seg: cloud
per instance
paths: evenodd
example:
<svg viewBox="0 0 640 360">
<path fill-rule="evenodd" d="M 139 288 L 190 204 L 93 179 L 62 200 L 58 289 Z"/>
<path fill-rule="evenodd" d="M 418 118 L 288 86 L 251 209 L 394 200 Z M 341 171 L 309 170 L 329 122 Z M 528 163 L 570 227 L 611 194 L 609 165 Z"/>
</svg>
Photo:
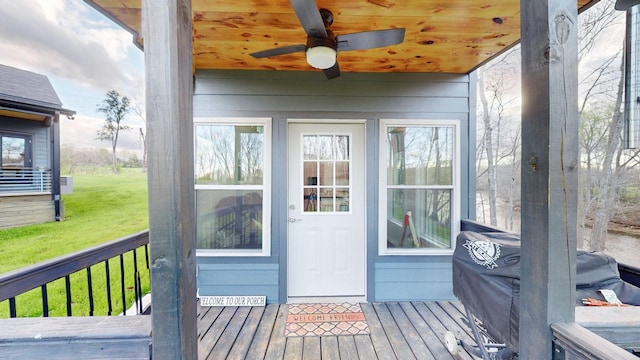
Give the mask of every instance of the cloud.
<svg viewBox="0 0 640 360">
<path fill-rule="evenodd" d="M 135 69 L 125 64 L 128 49 L 133 46 L 131 35 L 121 30 L 107 19 L 102 20 L 91 11 L 86 5 L 78 1 L 62 0 L 0 0 L 0 37 L 3 41 L 0 45 L 0 63 L 48 75 L 53 75 L 70 79 L 81 85 L 94 88 L 103 92 L 110 89 L 130 87 L 131 81 L 142 74 L 135 74 Z"/>
<path fill-rule="evenodd" d="M 78 148 L 110 148 L 110 143 L 96 140 L 96 132 L 103 124 L 104 118 L 95 111 L 97 105 L 102 102 L 107 91 L 115 90 L 143 106 L 144 71 L 142 62 L 143 54 L 132 44 L 132 35 L 80 0 L 0 0 L 0 64 L 11 66 L 45 75 L 52 83 L 65 108 L 77 111 L 74 121 L 62 117 L 61 140 L 63 144 L 71 144 Z M 145 125 L 132 110 L 123 124 L 131 126 L 132 130 L 121 134 L 118 144 L 118 150 L 141 151 L 138 128 Z"/>
</svg>

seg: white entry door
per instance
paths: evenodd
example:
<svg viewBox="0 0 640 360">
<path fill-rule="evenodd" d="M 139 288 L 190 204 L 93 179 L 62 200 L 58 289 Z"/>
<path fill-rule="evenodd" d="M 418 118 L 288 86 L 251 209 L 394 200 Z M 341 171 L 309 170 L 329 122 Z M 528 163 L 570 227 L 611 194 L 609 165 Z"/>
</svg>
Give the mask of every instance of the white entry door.
<svg viewBox="0 0 640 360">
<path fill-rule="evenodd" d="M 288 135 L 288 296 L 290 301 L 302 300 L 313 297 L 364 297 L 366 280 L 365 269 L 365 159 L 364 124 L 290 123 Z"/>
</svg>

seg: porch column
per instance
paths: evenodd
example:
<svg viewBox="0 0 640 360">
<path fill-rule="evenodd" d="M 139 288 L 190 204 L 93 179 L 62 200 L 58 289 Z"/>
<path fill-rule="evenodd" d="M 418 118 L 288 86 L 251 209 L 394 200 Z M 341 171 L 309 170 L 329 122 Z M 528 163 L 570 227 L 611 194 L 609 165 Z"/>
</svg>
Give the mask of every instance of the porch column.
<svg viewBox="0 0 640 360">
<path fill-rule="evenodd" d="M 579 166 L 578 149 L 577 72 L 577 5 L 575 0 L 544 0 L 530 1 L 522 0 L 521 5 L 522 93 L 522 214 L 522 241 L 519 346 L 521 359 L 552 359 L 552 341 L 550 325 L 556 322 L 570 322 L 574 321 L 575 273 L 578 173 Z"/>
<path fill-rule="evenodd" d="M 51 171 L 51 191 L 54 207 L 55 221 L 62 221 L 61 211 L 62 203 L 61 197 L 60 178 L 61 172 L 60 151 L 60 113 L 55 111 L 55 114 L 51 116 Z"/>
<path fill-rule="evenodd" d="M 196 271 L 195 258 L 192 101 L 192 17 L 190 0 L 143 0 L 142 12 L 146 81 L 146 116 L 148 143 L 148 174 L 152 311 L 152 342 L 154 359 L 197 359 L 197 312 L 195 275 Z"/>
</svg>

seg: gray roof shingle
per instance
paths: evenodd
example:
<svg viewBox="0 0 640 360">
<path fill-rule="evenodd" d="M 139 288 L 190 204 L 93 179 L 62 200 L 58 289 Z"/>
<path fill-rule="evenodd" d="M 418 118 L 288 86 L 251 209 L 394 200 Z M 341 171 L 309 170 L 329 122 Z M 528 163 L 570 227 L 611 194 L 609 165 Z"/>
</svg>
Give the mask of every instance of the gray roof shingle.
<svg viewBox="0 0 640 360">
<path fill-rule="evenodd" d="M 70 111 L 62 108 L 62 104 L 48 78 L 43 75 L 0 64 L 0 100 L 8 101 L 27 105 L 59 110 Z"/>
</svg>

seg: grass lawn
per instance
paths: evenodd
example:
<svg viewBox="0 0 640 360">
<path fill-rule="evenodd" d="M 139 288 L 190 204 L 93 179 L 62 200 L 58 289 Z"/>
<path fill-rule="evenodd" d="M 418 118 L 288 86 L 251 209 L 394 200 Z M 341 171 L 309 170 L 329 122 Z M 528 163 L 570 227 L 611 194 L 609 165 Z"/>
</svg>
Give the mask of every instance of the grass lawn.
<svg viewBox="0 0 640 360">
<path fill-rule="evenodd" d="M 65 217 L 65 221 L 28 226 L 0 231 L 0 274 L 123 237 L 144 230 L 148 228 L 148 211 L 146 174 L 137 169 L 124 169 L 119 175 L 73 175 L 74 187 L 73 194 L 63 195 Z M 86 274 L 82 273 L 71 276 L 71 280 L 79 285 L 78 291 L 73 284 L 72 292 L 74 304 L 74 315 L 83 315 L 85 305 L 81 298 L 86 296 Z M 39 316 L 41 308 L 38 290 L 33 300 L 27 299 L 32 292 L 17 298 L 19 316 Z M 64 287 L 64 282 L 59 281 L 49 286 L 49 300 L 52 316 L 64 316 L 65 303 L 58 304 L 58 299 L 59 286 Z M 92 279 L 94 286 L 94 292 L 104 291 L 104 265 L 92 268 Z M 6 317 L 8 313 L 7 301 L 0 303 L 0 317 Z M 112 277 L 119 282 L 119 274 L 112 274 L 118 270 L 115 261 L 111 268 Z M 143 290 L 148 291 L 148 275 L 143 272 L 145 277 Z M 144 253 L 138 253 L 138 262 L 144 264 Z M 102 305 L 97 299 L 96 314 Z"/>
</svg>

